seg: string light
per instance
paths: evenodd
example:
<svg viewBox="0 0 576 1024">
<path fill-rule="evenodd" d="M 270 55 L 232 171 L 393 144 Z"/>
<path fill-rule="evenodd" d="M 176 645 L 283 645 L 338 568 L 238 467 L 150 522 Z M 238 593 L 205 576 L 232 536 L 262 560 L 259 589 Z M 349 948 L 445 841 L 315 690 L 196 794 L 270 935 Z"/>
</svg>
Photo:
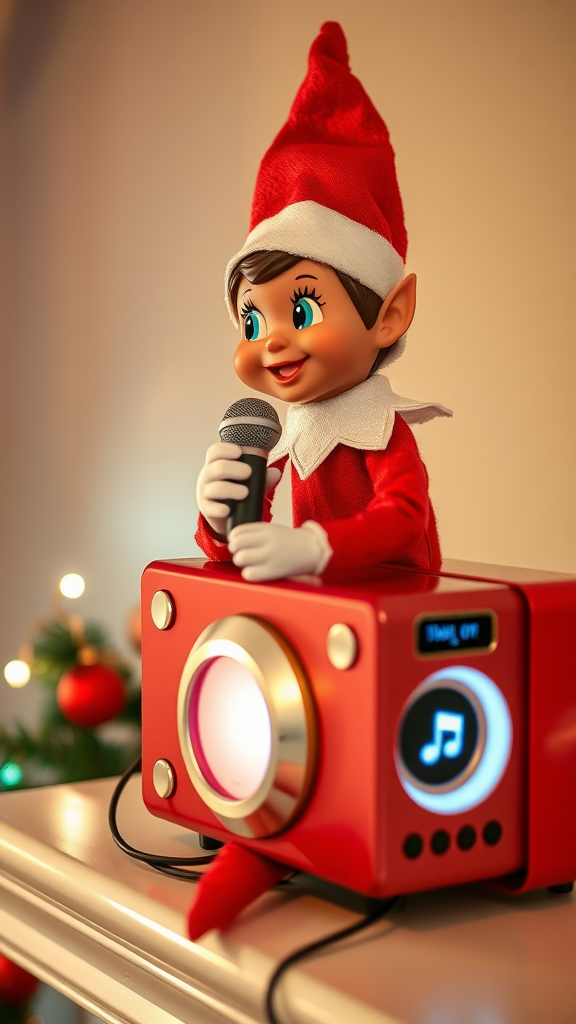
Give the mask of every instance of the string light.
<svg viewBox="0 0 576 1024">
<path fill-rule="evenodd" d="M 24 661 L 16 659 L 9 662 L 4 669 L 4 676 L 8 684 L 13 687 L 17 688 L 25 686 L 30 680 L 31 672 L 29 665 Z"/>
<path fill-rule="evenodd" d="M 7 761 L 0 769 L 0 782 L 5 786 L 13 786 L 19 784 L 23 776 L 22 772 L 19 766 L 13 762 Z"/>
<path fill-rule="evenodd" d="M 63 596 L 72 599 L 77 599 L 84 593 L 85 587 L 85 582 L 82 576 L 76 573 L 69 573 L 62 577 L 60 581 L 59 588 Z"/>
</svg>

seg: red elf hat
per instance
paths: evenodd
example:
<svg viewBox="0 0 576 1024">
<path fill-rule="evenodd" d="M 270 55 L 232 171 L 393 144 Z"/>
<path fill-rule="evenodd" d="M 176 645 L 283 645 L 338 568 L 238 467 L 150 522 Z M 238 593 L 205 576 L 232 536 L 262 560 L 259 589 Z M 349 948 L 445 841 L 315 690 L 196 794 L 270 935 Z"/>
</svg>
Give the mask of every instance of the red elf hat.
<svg viewBox="0 0 576 1024">
<path fill-rule="evenodd" d="M 388 129 L 357 78 L 350 72 L 345 35 L 337 22 L 325 22 L 310 49 L 307 75 L 297 94 L 286 123 L 261 161 L 254 194 L 249 234 L 242 249 L 229 262 L 226 273 L 226 285 L 233 269 L 246 255 L 258 251 L 283 251 L 324 263 L 356 279 L 384 298 L 403 277 L 407 243 L 403 212 Z M 229 309 L 235 321 L 237 311 Z"/>
</svg>

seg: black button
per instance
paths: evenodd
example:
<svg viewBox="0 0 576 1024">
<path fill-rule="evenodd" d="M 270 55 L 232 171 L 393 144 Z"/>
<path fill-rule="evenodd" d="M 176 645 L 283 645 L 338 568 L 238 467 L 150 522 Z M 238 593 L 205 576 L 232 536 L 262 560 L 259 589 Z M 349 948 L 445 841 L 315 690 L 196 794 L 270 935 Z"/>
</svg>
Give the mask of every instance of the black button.
<svg viewBox="0 0 576 1024">
<path fill-rule="evenodd" d="M 471 826 L 465 826 L 460 829 L 457 838 L 457 843 L 460 848 L 465 851 L 470 850 L 475 845 L 477 837 L 475 829 Z"/>
<path fill-rule="evenodd" d="M 405 840 L 403 846 L 403 851 L 406 857 L 410 859 L 414 859 L 420 856 L 423 848 L 423 841 L 420 835 L 414 833 L 409 835 Z"/>
<path fill-rule="evenodd" d="M 433 834 L 431 842 L 431 848 L 435 854 L 442 854 L 446 852 L 450 845 L 450 837 L 448 833 L 442 829 Z"/>
<path fill-rule="evenodd" d="M 465 771 L 476 752 L 479 734 L 478 718 L 472 703 L 460 692 L 447 686 L 442 686 L 428 691 L 414 701 L 407 713 L 402 726 L 400 749 L 403 762 L 413 777 L 427 786 L 440 786 L 453 781 Z"/>
<path fill-rule="evenodd" d="M 502 825 L 497 821 L 490 821 L 484 828 L 483 833 L 483 837 L 486 844 L 492 846 L 497 844 L 501 838 L 502 834 Z"/>
</svg>

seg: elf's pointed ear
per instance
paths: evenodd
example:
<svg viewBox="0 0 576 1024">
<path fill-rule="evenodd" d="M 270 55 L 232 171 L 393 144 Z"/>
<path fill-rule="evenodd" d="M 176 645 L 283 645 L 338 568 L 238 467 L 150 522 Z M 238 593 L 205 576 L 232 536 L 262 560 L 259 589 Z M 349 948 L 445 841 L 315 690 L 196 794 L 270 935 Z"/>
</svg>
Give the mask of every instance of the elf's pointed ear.
<svg viewBox="0 0 576 1024">
<path fill-rule="evenodd" d="M 378 347 L 385 348 L 393 344 L 408 330 L 414 315 L 416 300 L 416 275 L 412 273 L 402 280 L 387 296 L 380 310 L 377 321 L 377 329 Z"/>
</svg>

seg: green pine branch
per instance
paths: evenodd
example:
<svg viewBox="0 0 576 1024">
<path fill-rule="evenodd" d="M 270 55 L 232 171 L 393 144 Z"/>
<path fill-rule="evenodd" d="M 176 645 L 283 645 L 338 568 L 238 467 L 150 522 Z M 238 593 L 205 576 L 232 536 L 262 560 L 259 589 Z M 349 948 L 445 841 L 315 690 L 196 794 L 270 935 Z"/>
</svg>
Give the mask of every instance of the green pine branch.
<svg viewBox="0 0 576 1024">
<path fill-rule="evenodd" d="M 57 728 L 42 725 L 36 733 L 19 723 L 15 723 L 11 726 L 0 726 L 0 764 L 11 762 L 17 765 L 22 772 L 22 779 L 17 785 L 3 786 L 0 782 L 0 788 L 5 789 L 29 788 L 30 786 L 73 782 L 121 774 L 139 754 L 140 746 L 138 732 L 123 743 L 116 743 L 103 740 L 95 730 L 84 729 L 63 721 Z"/>
<path fill-rule="evenodd" d="M 54 620 L 47 623 L 33 641 L 32 646 L 34 657 L 32 671 L 35 678 L 50 685 L 56 685 L 61 676 L 77 663 L 78 644 L 67 622 L 59 620 Z M 110 650 L 110 645 L 106 631 L 96 623 L 85 623 L 84 628 L 85 642 L 99 651 Z M 119 665 L 119 671 L 123 670 L 122 674 L 131 674 L 127 666 Z"/>
</svg>

